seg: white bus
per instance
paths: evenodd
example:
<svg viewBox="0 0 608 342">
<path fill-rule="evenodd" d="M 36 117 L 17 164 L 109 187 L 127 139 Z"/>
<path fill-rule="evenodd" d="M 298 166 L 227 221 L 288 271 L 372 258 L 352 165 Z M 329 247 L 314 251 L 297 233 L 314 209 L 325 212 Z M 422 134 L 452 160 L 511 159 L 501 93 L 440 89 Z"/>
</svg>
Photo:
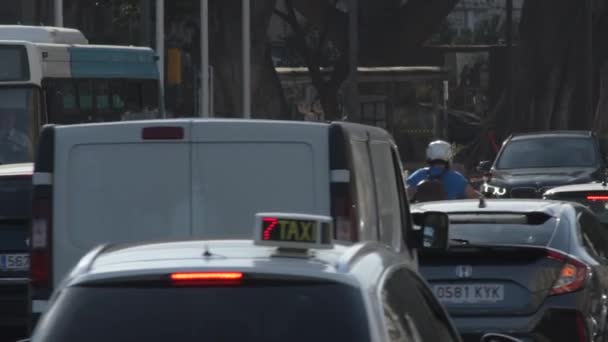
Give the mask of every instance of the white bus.
<svg viewBox="0 0 608 342">
<path fill-rule="evenodd" d="M 80 31 L 74 29 L 34 26 L 0 25 L 0 164 L 29 162 L 33 161 L 33 151 L 41 126 L 48 123 L 67 124 L 91 122 L 102 122 L 163 117 L 161 87 L 156 55 L 152 49 L 144 47 L 91 45 Z"/>
</svg>

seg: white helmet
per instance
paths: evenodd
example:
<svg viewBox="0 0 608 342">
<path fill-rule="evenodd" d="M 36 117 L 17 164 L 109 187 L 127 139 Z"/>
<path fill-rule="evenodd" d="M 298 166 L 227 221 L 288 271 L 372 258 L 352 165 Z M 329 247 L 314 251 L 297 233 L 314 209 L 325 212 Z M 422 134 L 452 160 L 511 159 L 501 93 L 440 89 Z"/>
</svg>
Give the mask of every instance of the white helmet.
<svg viewBox="0 0 608 342">
<path fill-rule="evenodd" d="M 439 160 L 447 162 L 451 162 L 453 156 L 452 153 L 452 146 L 448 142 L 440 140 L 436 140 L 431 142 L 428 146 L 426 151 L 427 159 L 428 161 Z"/>
</svg>

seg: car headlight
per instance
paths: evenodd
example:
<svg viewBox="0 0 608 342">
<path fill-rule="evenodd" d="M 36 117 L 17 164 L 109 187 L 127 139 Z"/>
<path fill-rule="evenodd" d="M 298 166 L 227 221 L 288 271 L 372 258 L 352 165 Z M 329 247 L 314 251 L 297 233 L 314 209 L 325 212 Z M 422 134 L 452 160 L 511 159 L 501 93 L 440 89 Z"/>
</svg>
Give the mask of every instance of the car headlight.
<svg viewBox="0 0 608 342">
<path fill-rule="evenodd" d="M 490 185 L 484 182 L 483 187 L 483 192 L 484 194 L 493 196 L 497 197 L 501 197 L 506 195 L 507 193 L 507 189 L 505 188 L 493 185 Z"/>
</svg>

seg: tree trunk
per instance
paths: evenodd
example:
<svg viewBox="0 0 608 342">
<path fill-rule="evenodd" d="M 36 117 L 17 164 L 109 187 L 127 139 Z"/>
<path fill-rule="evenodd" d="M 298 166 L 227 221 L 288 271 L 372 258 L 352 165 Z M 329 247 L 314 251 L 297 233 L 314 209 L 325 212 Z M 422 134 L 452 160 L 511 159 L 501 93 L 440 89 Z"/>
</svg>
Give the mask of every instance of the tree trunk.
<svg viewBox="0 0 608 342">
<path fill-rule="evenodd" d="M 237 0 L 210 1 L 210 57 L 211 63 L 214 67 L 214 102 L 216 115 L 222 117 L 241 117 L 243 109 L 242 104 L 242 52 L 241 1 Z M 251 2 L 251 66 L 252 116 L 256 118 L 287 118 L 288 113 L 280 83 L 273 66 L 268 46 L 267 29 L 277 0 L 257 0 Z"/>
</svg>

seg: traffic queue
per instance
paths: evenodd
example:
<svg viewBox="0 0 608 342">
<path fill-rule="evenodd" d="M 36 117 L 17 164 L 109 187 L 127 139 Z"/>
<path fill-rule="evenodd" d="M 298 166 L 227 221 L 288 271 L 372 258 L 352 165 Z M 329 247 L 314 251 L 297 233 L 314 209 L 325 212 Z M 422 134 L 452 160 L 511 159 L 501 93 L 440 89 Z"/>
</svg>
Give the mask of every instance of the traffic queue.
<svg viewBox="0 0 608 342">
<path fill-rule="evenodd" d="M 608 244 L 600 216 L 608 191 L 601 181 L 605 167 L 599 144 L 591 132 L 554 132 L 515 136 L 506 140 L 495 161 L 479 163 L 487 178 L 478 192 L 450 168 L 452 153 L 443 141 L 429 144 L 429 166 L 405 179 L 397 147 L 389 133 L 380 128 L 344 122 L 321 123 L 289 121 L 209 119 L 166 119 L 93 124 L 47 125 L 41 130 L 35 161 L 0 174 L 0 185 L 31 177 L 31 226 L 24 245 L 2 254 L 2 277 L 30 271 L 26 297 L 10 299 L 15 311 L 25 313 L 32 330 L 30 341 L 164 341 L 171 340 L 336 341 L 604 341 L 608 336 L 606 323 L 608 310 Z"/>
</svg>

